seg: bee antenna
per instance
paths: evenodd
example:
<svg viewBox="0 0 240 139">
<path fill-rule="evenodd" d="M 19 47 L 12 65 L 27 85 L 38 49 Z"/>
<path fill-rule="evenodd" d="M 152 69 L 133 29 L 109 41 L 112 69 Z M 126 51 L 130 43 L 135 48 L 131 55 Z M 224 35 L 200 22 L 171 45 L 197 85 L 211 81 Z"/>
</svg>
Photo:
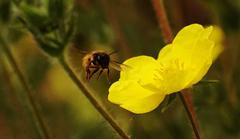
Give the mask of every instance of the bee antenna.
<svg viewBox="0 0 240 139">
<path fill-rule="evenodd" d="M 118 52 L 119 51 L 115 50 L 111 52 L 107 55 L 111 55 L 114 54 Z"/>
</svg>

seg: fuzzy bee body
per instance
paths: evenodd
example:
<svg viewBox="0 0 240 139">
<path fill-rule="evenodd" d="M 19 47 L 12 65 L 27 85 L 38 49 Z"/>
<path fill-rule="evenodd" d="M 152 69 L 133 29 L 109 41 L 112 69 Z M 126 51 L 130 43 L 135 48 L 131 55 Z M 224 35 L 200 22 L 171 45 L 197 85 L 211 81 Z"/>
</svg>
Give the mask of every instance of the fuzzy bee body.
<svg viewBox="0 0 240 139">
<path fill-rule="evenodd" d="M 99 71 L 98 77 L 96 78 L 99 78 L 103 71 L 106 70 L 107 70 L 107 74 L 109 78 L 109 69 L 110 59 L 110 55 L 103 51 L 94 51 L 90 53 L 85 55 L 83 58 L 83 60 L 82 64 L 85 69 L 86 73 L 86 79 L 89 80 L 90 80 L 93 75 Z"/>
</svg>

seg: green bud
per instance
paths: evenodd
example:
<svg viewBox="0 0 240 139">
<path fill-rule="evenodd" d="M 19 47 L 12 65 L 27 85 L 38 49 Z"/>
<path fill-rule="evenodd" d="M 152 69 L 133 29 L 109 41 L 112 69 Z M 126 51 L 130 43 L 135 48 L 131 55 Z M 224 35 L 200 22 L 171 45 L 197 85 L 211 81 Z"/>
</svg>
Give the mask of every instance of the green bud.
<svg viewBox="0 0 240 139">
<path fill-rule="evenodd" d="M 45 34 L 43 33 L 48 33 L 56 29 L 57 29 L 58 26 L 56 22 L 52 22 L 52 21 L 45 12 L 41 10 L 34 7 L 25 5 L 25 6 L 22 7 L 22 9 L 24 13 L 24 15 L 28 22 L 30 24 L 36 28 L 42 33 Z"/>
<path fill-rule="evenodd" d="M 66 8 L 66 1 L 64 0 L 49 0 L 48 5 L 48 13 L 50 18 L 56 21 L 56 20 L 59 21 L 57 20 L 62 20 L 64 17 L 65 12 L 64 12 Z"/>
</svg>

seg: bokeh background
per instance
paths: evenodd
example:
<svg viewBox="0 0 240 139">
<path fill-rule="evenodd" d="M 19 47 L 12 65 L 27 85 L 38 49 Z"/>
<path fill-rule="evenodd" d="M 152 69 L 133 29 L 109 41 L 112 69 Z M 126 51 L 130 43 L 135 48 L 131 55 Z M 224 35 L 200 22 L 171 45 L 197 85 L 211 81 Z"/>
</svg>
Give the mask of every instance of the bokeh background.
<svg viewBox="0 0 240 139">
<path fill-rule="evenodd" d="M 6 39 L 20 68 L 31 87 L 35 103 L 51 139 L 116 139 L 121 138 L 94 108 L 87 99 L 71 80 L 55 58 L 50 57 L 39 48 L 37 43 L 29 31 L 21 25 L 17 19 L 22 14 L 15 3 L 20 3 L 36 9 L 40 15 L 47 15 L 49 0 L 0 0 L 0 32 Z M 240 138 L 240 15 L 240 0 L 165 0 L 164 3 L 172 29 L 175 35 L 183 26 L 193 23 L 199 23 L 203 25 L 215 24 L 221 27 L 225 34 L 225 49 L 204 78 L 220 80 L 216 83 L 202 84 L 193 87 L 193 100 L 202 133 L 203 139 L 236 139 Z M 84 72 L 81 67 L 82 58 L 78 51 L 69 49 L 75 43 L 80 50 L 93 50 L 104 49 L 108 51 L 119 50 L 113 58 L 121 62 L 132 56 L 145 55 L 156 57 L 159 51 L 164 45 L 152 5 L 150 0 L 65 0 L 64 9 L 51 7 L 56 13 L 64 11 L 74 12 L 74 34 L 65 51 L 69 64 L 80 78 L 84 77 Z M 132 114 L 108 102 L 107 97 L 110 84 L 104 74 L 99 80 L 94 79 L 86 83 L 94 93 L 97 98 L 126 132 L 134 139 L 174 139 L 178 138 L 189 139 L 193 138 L 193 133 L 183 105 L 178 96 L 164 112 L 160 107 L 150 113 L 139 115 Z M 41 139 L 31 110 L 29 109 L 30 105 L 26 92 L 23 87 L 4 52 L 0 48 L 0 139 Z M 120 75 L 117 71 L 111 70 L 110 77 L 110 82 L 116 81 Z M 40 17 L 30 16 L 34 23 L 41 22 Z M 55 23 L 59 20 L 50 18 L 50 23 Z M 47 23 L 41 28 L 46 29 L 51 25 Z"/>
</svg>

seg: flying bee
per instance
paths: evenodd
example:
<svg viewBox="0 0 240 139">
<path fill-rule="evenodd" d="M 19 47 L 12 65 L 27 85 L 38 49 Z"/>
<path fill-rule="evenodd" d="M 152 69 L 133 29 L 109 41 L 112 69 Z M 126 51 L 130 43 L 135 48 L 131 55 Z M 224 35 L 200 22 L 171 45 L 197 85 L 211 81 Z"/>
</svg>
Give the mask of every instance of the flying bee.
<svg viewBox="0 0 240 139">
<path fill-rule="evenodd" d="M 87 53 L 83 58 L 82 65 L 85 69 L 86 75 L 86 79 L 89 80 L 91 79 L 93 75 L 99 71 L 97 79 L 98 79 L 105 69 L 106 71 L 107 69 L 107 75 L 109 79 L 109 72 L 110 74 L 109 68 L 110 66 L 115 69 L 119 71 L 121 70 L 121 65 L 124 65 L 112 60 L 110 56 L 115 53 L 116 53 L 116 51 L 109 53 L 107 53 L 103 51 L 92 51 L 94 52 Z"/>
</svg>

